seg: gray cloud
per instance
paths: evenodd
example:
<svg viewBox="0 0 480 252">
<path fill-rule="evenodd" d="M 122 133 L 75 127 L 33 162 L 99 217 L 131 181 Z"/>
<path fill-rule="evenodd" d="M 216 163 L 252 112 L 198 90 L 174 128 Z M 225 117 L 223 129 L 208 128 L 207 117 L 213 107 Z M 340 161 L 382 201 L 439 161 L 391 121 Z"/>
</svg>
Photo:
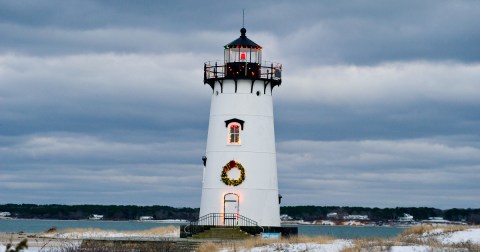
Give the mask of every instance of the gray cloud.
<svg viewBox="0 0 480 252">
<path fill-rule="evenodd" d="M 210 93 L 201 82 L 195 83 L 195 79 L 201 79 L 201 69 L 190 68 L 187 64 L 201 63 L 188 54 L 184 55 L 177 54 L 158 56 L 104 54 L 106 55 L 81 55 L 61 57 L 28 57 L 9 55 L 0 57 L 3 83 L 0 87 L 2 107 L 0 109 L 6 115 L 1 120 L 3 125 L 14 134 L 40 131 L 67 131 L 72 130 L 103 131 L 107 130 L 122 131 L 126 129 L 140 128 L 144 130 L 189 131 L 188 127 L 198 121 L 206 122 L 208 118 L 208 97 Z M 198 107 L 198 113 L 191 114 L 192 105 Z M 183 97 L 183 102 L 178 102 L 177 94 Z M 149 127 L 145 128 L 145 120 L 149 121 Z M 12 127 L 19 124 L 23 125 L 20 127 Z M 199 91 L 204 96 L 198 96 Z"/>
<path fill-rule="evenodd" d="M 17 140 L 10 144 L 2 143 L 0 150 L 0 157 L 2 161 L 2 176 L 0 176 L 0 187 L 3 192 L 2 201 L 11 202 L 21 202 L 25 200 L 36 203 L 55 202 L 61 199 L 69 203 L 80 203 L 84 202 L 101 203 L 108 202 L 118 204 L 167 204 L 179 206 L 187 205 L 198 197 L 198 189 L 201 185 L 201 169 L 200 155 L 203 151 L 203 142 L 175 142 L 141 143 L 123 142 L 99 139 L 89 136 L 75 135 L 51 135 L 49 136 L 34 136 Z M 187 196 L 173 201 L 165 200 L 176 198 L 170 194 L 181 189 L 177 194 Z M 118 198 L 111 198 L 112 194 L 122 196 Z M 65 199 L 67 193 L 69 199 Z"/>
<path fill-rule="evenodd" d="M 223 58 L 223 45 L 239 36 L 242 7 L 186 1 L 149 1 L 140 3 L 100 1 L 65 2 L 52 0 L 39 3 L 32 1 L 0 1 L 0 191 L 0 202 L 40 203 L 164 204 L 178 206 L 198 206 L 201 186 L 201 157 L 204 153 L 207 135 L 210 88 L 202 83 L 204 61 Z M 375 2 L 366 0 L 353 3 L 267 1 L 256 3 L 245 1 L 247 35 L 264 47 L 264 59 L 282 62 L 285 70 L 282 86 L 274 90 L 274 99 L 280 188 L 287 204 L 393 206 L 479 207 L 477 198 L 479 166 L 480 90 L 478 15 L 480 4 L 470 1 L 389 1 Z"/>
<path fill-rule="evenodd" d="M 278 145 L 280 168 L 280 184 L 284 189 L 287 204 L 355 205 L 364 206 L 376 206 L 380 205 L 393 207 L 401 205 L 420 206 L 435 206 L 444 208 L 457 207 L 479 207 L 475 192 L 480 189 L 477 182 L 480 177 L 478 175 L 480 151 L 479 147 L 463 146 L 451 146 L 441 141 L 433 139 L 414 139 L 397 141 L 378 140 L 358 141 L 294 141 L 282 142 Z"/>
<path fill-rule="evenodd" d="M 379 3 L 371 1 L 361 1 L 353 3 L 335 3 L 327 4 L 316 1 L 304 1 L 300 3 L 266 1 L 259 3 L 247 1 L 246 25 L 251 35 L 258 39 L 258 43 L 271 45 L 270 38 L 281 41 L 277 51 L 271 51 L 266 47 L 268 54 L 284 63 L 286 59 L 299 66 L 323 64 L 372 64 L 392 61 L 415 60 L 450 60 L 468 62 L 478 62 L 480 36 L 476 30 L 476 24 L 480 22 L 478 14 L 480 4 L 470 1 L 425 1 L 421 3 L 414 1 L 386 1 Z M 212 52 L 237 36 L 241 20 L 241 13 L 239 7 L 200 3 L 196 1 L 164 2 L 124 3 L 92 1 L 72 2 L 51 1 L 40 4 L 33 2 L 1 2 L 0 6 L 3 11 L 0 21 L 0 31 L 4 35 L 0 44 L 0 50 L 5 52 L 14 47 L 16 51 L 35 54 L 58 54 L 120 51 L 125 52 L 167 52 L 175 51 Z M 214 18 L 204 13 L 216 13 Z"/>
</svg>

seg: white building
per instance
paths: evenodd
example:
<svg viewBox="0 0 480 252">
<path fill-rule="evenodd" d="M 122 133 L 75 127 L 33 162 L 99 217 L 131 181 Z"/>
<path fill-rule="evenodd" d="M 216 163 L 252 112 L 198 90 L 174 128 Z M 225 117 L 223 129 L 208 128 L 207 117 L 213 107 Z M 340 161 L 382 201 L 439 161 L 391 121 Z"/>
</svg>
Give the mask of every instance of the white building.
<svg viewBox="0 0 480 252">
<path fill-rule="evenodd" d="M 223 225 L 245 225 L 244 221 L 252 220 L 260 226 L 280 227 L 279 201 L 274 128 L 272 96 L 273 88 L 281 84 L 281 65 L 272 63 L 267 64 L 262 61 L 262 47 L 258 45 L 246 37 L 246 29 L 242 28 L 240 37 L 224 47 L 224 61 L 205 64 L 204 83 L 209 85 L 212 89 L 211 105 L 206 152 L 204 163 L 202 193 L 199 224 L 208 224 L 213 223 Z"/>
<path fill-rule="evenodd" d="M 345 220 L 369 220 L 369 219 L 368 215 L 347 215 L 343 217 Z"/>
<path fill-rule="evenodd" d="M 102 220 L 104 216 L 103 215 L 93 214 L 89 217 L 89 220 Z"/>
<path fill-rule="evenodd" d="M 330 212 L 332 213 L 328 213 L 326 216 L 327 218 L 336 219 L 339 217 L 338 213 L 334 212 Z"/>
<path fill-rule="evenodd" d="M 412 215 L 406 213 L 405 212 L 403 216 L 398 218 L 398 221 L 403 222 L 410 222 L 414 221 L 414 219 Z"/>
<path fill-rule="evenodd" d="M 290 216 L 286 214 L 282 214 L 280 217 L 281 220 L 284 221 L 290 221 L 294 219 Z"/>
<path fill-rule="evenodd" d="M 11 216 L 11 213 L 9 212 L 0 212 L 0 217 L 7 217 Z"/>
</svg>

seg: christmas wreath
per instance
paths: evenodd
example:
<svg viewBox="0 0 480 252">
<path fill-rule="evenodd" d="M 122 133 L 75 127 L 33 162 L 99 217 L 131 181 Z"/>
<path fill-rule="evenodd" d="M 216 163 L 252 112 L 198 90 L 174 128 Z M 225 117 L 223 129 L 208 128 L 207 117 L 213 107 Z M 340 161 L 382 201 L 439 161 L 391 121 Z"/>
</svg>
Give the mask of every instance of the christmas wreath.
<svg viewBox="0 0 480 252">
<path fill-rule="evenodd" d="M 237 186 L 241 184 L 245 179 L 245 172 L 244 168 L 240 163 L 233 160 L 232 160 L 226 164 L 223 168 L 221 175 L 221 179 L 226 185 L 233 186 Z M 236 168 L 239 169 L 240 173 L 240 177 L 237 179 L 231 179 L 228 177 L 228 173 L 232 168 Z"/>
</svg>

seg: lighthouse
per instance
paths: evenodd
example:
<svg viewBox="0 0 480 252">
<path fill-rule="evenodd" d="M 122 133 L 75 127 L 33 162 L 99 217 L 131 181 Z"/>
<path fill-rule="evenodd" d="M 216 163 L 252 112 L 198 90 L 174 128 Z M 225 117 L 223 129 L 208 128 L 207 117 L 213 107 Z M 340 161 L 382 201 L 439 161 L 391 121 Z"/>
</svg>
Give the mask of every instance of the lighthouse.
<svg viewBox="0 0 480 252">
<path fill-rule="evenodd" d="M 279 63 L 264 62 L 262 56 L 262 47 L 251 40 L 246 36 L 247 30 L 243 27 L 240 31 L 240 37 L 224 46 L 224 60 L 219 62 L 207 62 L 204 66 L 204 83 L 209 85 L 212 91 L 207 143 L 205 156 L 203 157 L 204 165 L 199 225 L 249 226 L 253 224 L 262 227 L 280 227 L 280 198 L 278 187 L 273 110 L 272 96 L 274 88 L 281 84 L 281 77 L 282 67 Z"/>
</svg>

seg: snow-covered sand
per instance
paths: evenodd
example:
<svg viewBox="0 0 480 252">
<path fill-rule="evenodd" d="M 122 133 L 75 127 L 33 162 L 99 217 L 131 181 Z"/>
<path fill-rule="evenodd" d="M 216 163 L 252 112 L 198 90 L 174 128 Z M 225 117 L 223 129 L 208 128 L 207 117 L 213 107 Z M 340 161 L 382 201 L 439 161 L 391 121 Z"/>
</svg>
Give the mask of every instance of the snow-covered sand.
<svg viewBox="0 0 480 252">
<path fill-rule="evenodd" d="M 31 252 L 48 251 L 49 248 L 60 248 L 66 245 L 76 246 L 80 245 L 82 239 L 123 238 L 139 239 L 172 238 L 178 238 L 180 234 L 178 227 L 171 226 L 167 227 L 162 227 L 139 231 L 122 231 L 93 229 L 78 229 L 62 230 L 51 232 L 32 234 L 4 233 L 0 233 L 0 252 L 5 251 L 5 247 L 7 243 L 12 243 L 14 246 L 27 237 L 29 248 L 22 251 L 27 252 Z"/>
<path fill-rule="evenodd" d="M 70 230 L 44 234 L 37 234 L 37 237 L 42 238 L 44 242 L 49 239 L 54 241 L 49 247 L 56 244 L 67 241 L 71 244 L 85 238 L 136 238 L 134 237 L 144 238 L 179 237 L 179 231 L 173 230 L 164 230 L 164 232 L 155 229 L 155 232 L 135 231 L 124 232 L 103 230 Z M 419 245 L 398 246 L 391 246 L 389 251 L 396 252 L 425 252 L 434 250 L 439 248 L 433 248 L 427 245 L 420 245 L 424 239 L 435 239 L 446 246 L 462 244 L 468 243 L 480 246 L 480 228 L 469 228 L 464 230 L 451 232 L 445 230 L 440 227 L 418 236 L 419 240 Z M 321 252 L 338 252 L 345 248 L 354 246 L 356 240 L 347 240 L 337 239 L 330 242 L 321 244 L 312 242 L 291 244 L 280 242 L 282 241 L 275 242 L 269 245 L 257 247 L 250 249 L 242 249 L 237 247 L 237 251 L 250 252 L 260 252 L 281 251 L 298 252 L 302 251 Z M 26 252 L 39 252 L 41 247 L 41 242 L 35 243 L 36 238 L 29 238 L 30 249 L 24 250 Z M 5 251 L 5 239 L 0 244 L 0 251 Z M 231 250 L 225 249 L 220 251 L 226 252 Z M 19 241 L 14 240 L 14 244 Z"/>
<path fill-rule="evenodd" d="M 253 248 L 249 250 L 245 249 L 240 249 L 237 251 L 244 252 L 256 252 L 283 251 L 296 252 L 305 251 L 328 252 L 338 252 L 352 244 L 350 240 L 342 240 L 338 239 L 340 240 L 335 240 L 331 243 L 324 244 L 312 243 L 300 243 L 296 244 L 276 243 L 270 245 Z M 221 252 L 228 252 L 232 250 L 221 250 Z"/>
<path fill-rule="evenodd" d="M 34 248 L 29 248 L 21 251 L 26 252 L 39 252 L 40 250 L 40 248 L 36 247 Z M 6 247 L 2 245 L 0 245 L 0 251 L 3 251 L 1 252 L 5 251 Z"/>
<path fill-rule="evenodd" d="M 432 248 L 428 246 L 423 245 L 419 245 L 417 246 L 392 246 L 389 251 L 392 252 L 428 252 L 432 251 Z"/>
<path fill-rule="evenodd" d="M 446 250 L 436 247 L 431 247 L 427 245 L 422 245 L 390 246 L 388 251 L 395 252 L 417 252 L 442 251 L 451 251 L 446 247 L 449 245 L 458 245 L 460 248 L 462 244 L 468 243 L 478 245 L 480 246 L 480 228 L 471 228 L 461 231 L 447 232 L 441 227 L 429 231 L 418 237 L 420 243 L 425 240 L 422 238 L 434 239 L 445 245 Z M 317 252 L 331 251 L 336 252 L 340 251 L 343 249 L 354 245 L 355 241 L 353 240 L 335 240 L 330 243 L 323 244 L 313 243 L 304 243 L 292 244 L 276 243 L 266 246 L 257 247 L 252 249 L 241 249 L 238 251 L 249 252 L 266 252 L 281 251 L 298 252 L 302 251 Z M 226 252 L 230 250 L 222 250 L 222 252 Z"/>
<path fill-rule="evenodd" d="M 478 229 L 467 229 L 462 231 L 458 231 L 450 233 L 446 233 L 438 236 L 437 238 L 441 243 L 446 244 L 457 244 L 469 242 L 475 244 L 480 244 L 480 228 L 476 228 Z"/>
</svg>

